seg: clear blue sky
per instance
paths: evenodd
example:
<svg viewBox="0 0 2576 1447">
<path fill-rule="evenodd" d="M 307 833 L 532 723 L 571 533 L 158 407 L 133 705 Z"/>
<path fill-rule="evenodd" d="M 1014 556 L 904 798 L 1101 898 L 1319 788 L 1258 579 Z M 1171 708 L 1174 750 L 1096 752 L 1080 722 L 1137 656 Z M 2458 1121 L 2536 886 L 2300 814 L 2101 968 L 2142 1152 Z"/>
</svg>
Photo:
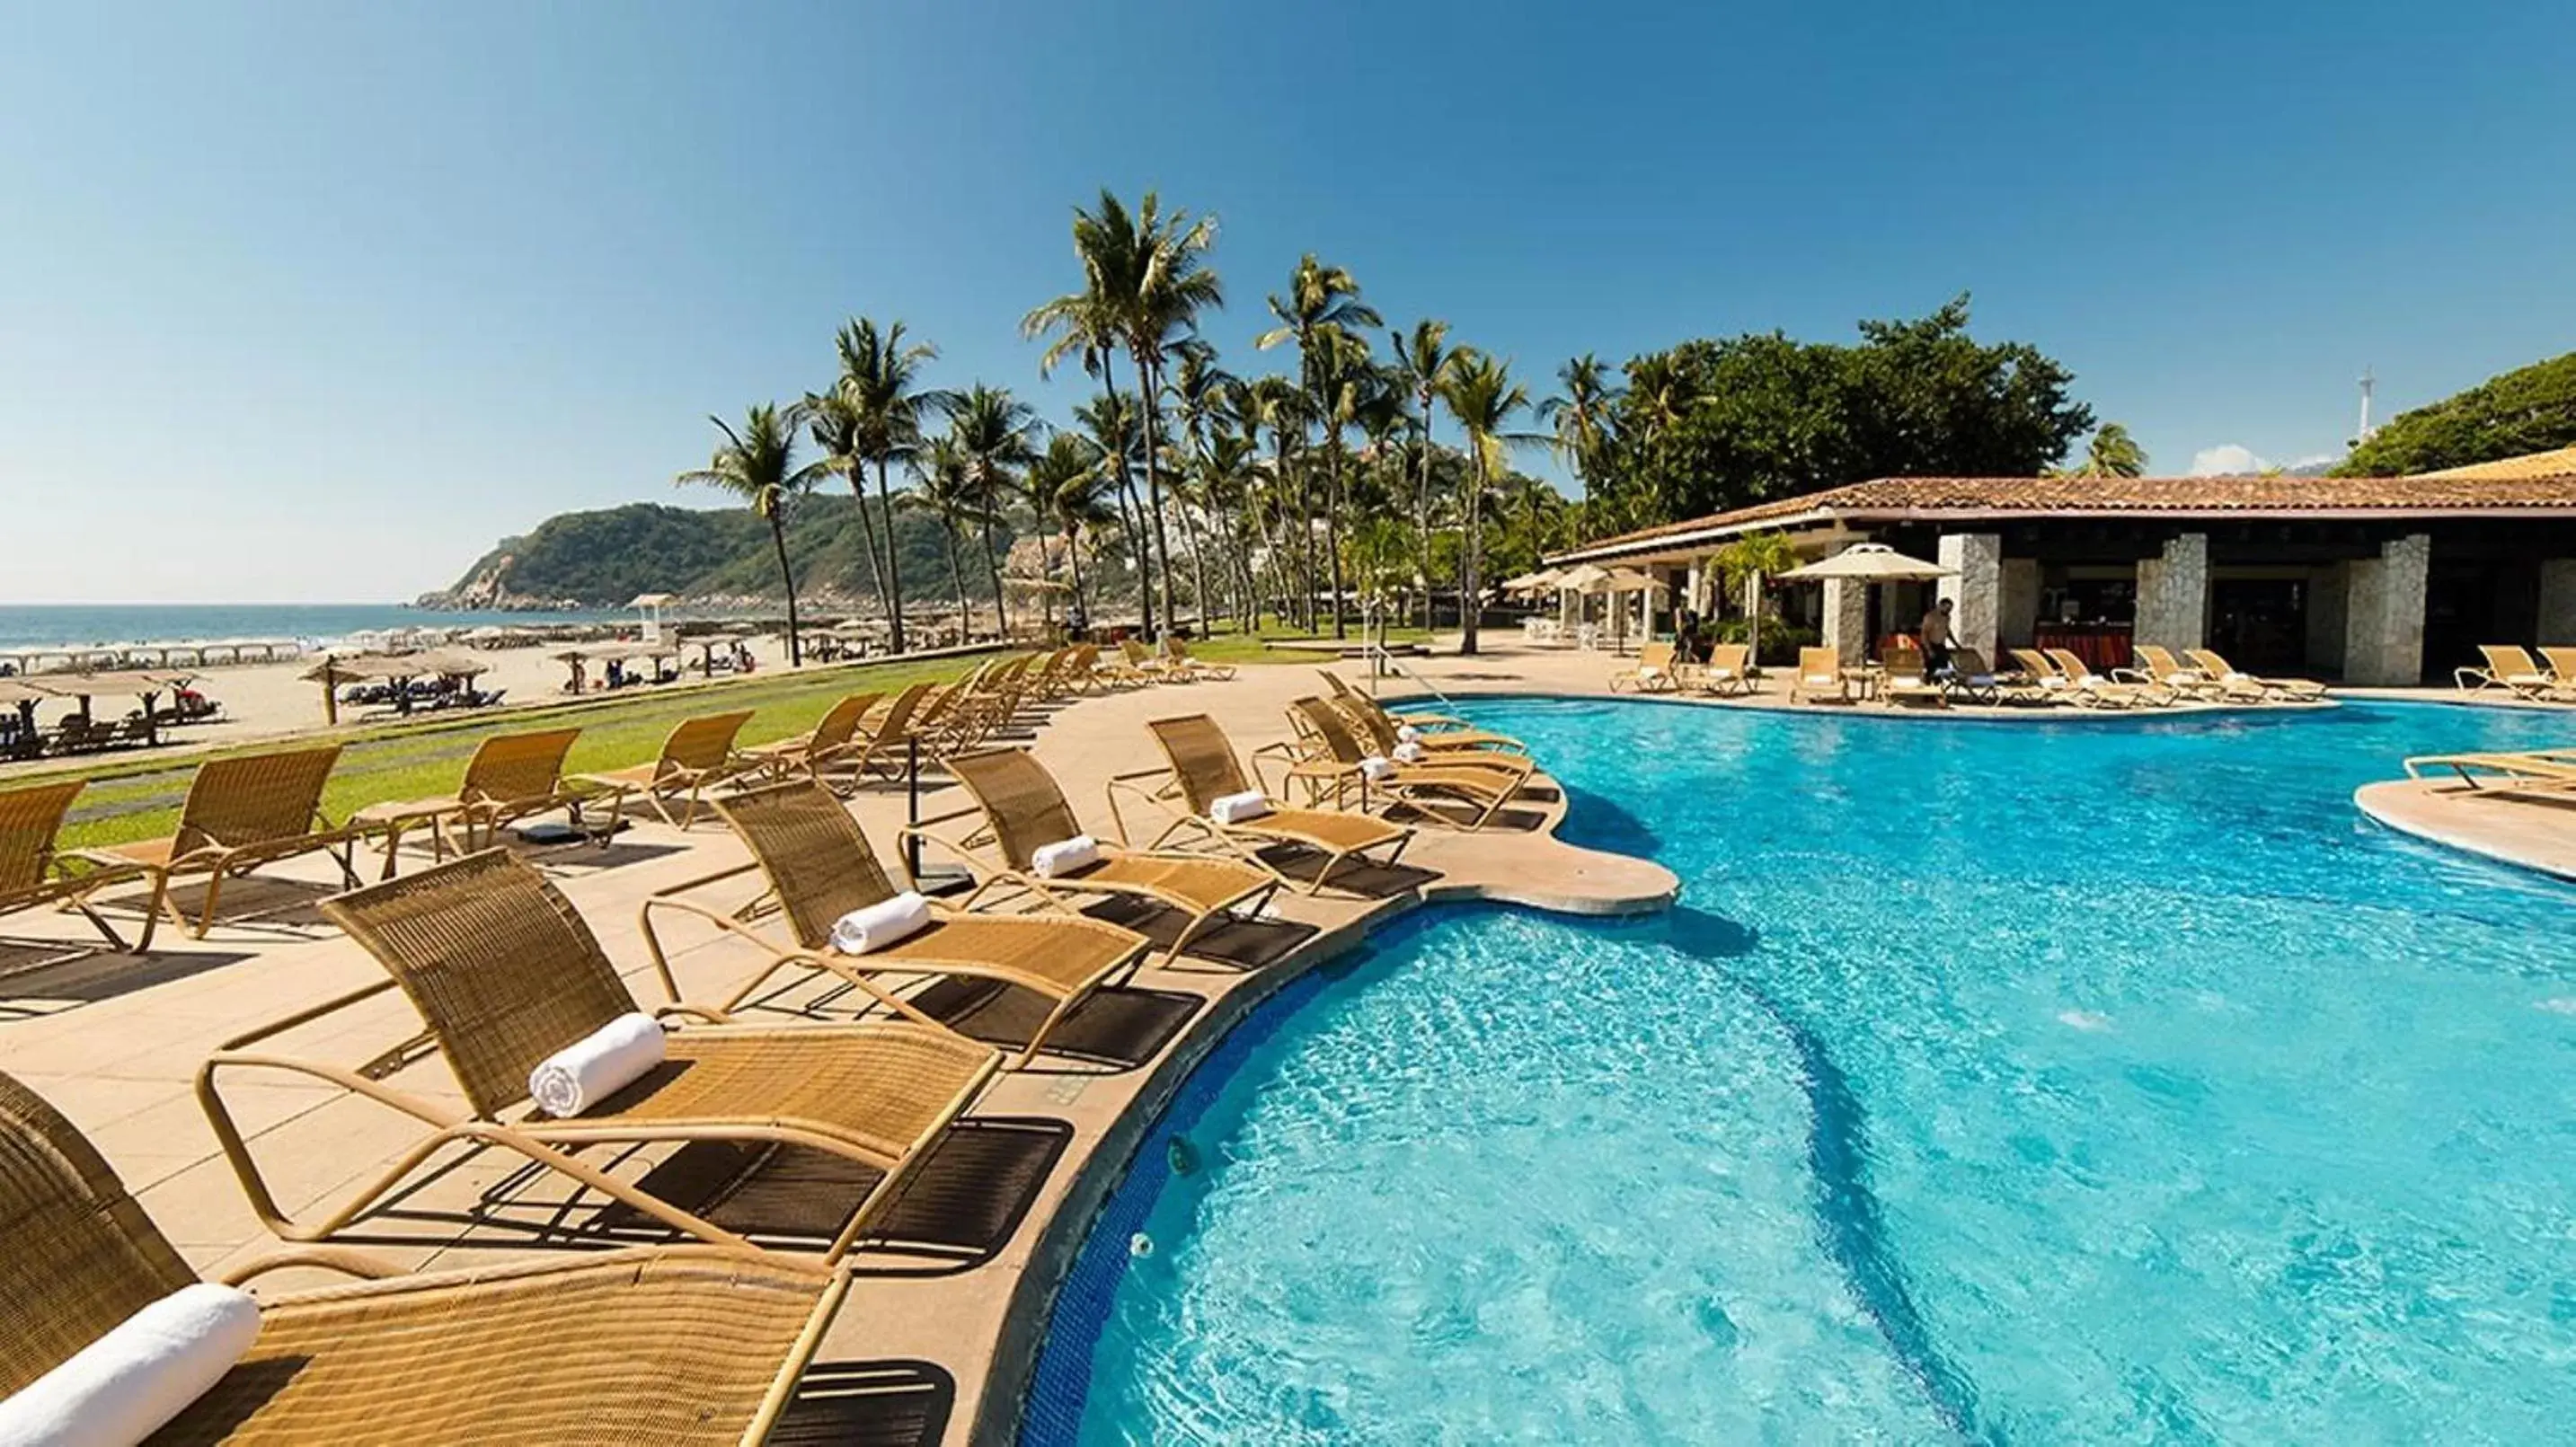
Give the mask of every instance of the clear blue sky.
<svg viewBox="0 0 2576 1447">
<path fill-rule="evenodd" d="M 945 350 L 936 378 L 1038 387 L 1019 316 L 1074 283 L 1068 211 L 1106 184 L 1219 213 L 1230 303 L 1211 335 L 1241 368 L 1272 292 L 1304 249 L 1353 269 L 1392 321 L 1432 313 L 1541 380 L 1578 350 L 1616 360 L 1687 337 L 1759 329 L 1844 338 L 1856 317 L 1918 314 L 1970 289 L 1981 335 L 2029 339 L 2067 361 L 2101 414 L 2129 423 L 2164 472 L 2224 444 L 2290 463 L 2339 447 L 2367 363 L 2392 410 L 2576 345 L 2576 30 L 2563 3 L 1748 5 L 743 4 L 9 4 L 0 18 L 0 496 L 10 522 L 0 601 L 391 599 L 444 583 L 491 541 L 562 509 L 676 497 L 667 479 L 708 451 L 707 415 L 822 384 L 833 326 L 854 312 L 901 317 Z"/>
</svg>

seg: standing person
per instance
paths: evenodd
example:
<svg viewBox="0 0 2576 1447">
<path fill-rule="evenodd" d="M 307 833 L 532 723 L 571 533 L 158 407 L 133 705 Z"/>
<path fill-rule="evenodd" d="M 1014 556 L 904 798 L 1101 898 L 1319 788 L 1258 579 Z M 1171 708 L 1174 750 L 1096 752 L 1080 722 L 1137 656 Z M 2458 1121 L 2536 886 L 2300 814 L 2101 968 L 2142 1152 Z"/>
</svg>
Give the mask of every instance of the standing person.
<svg viewBox="0 0 2576 1447">
<path fill-rule="evenodd" d="M 1953 648 L 1951 621 L 1954 600 L 1943 598 L 1923 616 L 1919 630 L 1926 676 L 1939 675 L 1948 669 Z"/>
</svg>

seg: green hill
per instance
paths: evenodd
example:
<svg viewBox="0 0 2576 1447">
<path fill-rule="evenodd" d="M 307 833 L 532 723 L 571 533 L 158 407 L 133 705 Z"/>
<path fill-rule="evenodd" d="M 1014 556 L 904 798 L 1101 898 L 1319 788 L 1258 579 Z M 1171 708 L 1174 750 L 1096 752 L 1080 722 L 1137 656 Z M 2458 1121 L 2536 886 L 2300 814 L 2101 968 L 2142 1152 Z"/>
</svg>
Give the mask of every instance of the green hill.
<svg viewBox="0 0 2576 1447">
<path fill-rule="evenodd" d="M 687 597 L 777 599 L 780 592 L 767 526 L 746 509 L 693 509 L 658 503 L 635 503 L 609 509 L 558 514 L 521 536 L 504 539 L 467 569 L 452 588 L 422 598 L 424 607 L 621 607 L 638 594 L 662 591 Z M 851 602 L 874 598 L 856 498 L 819 493 L 797 501 L 787 532 L 800 597 Z M 939 602 L 954 595 L 945 542 L 936 519 L 909 509 L 897 510 L 895 538 L 904 594 L 908 600 Z M 978 538 L 961 538 L 969 597 L 991 597 Z M 871 502 L 866 513 L 883 538 L 884 511 Z M 1007 525 L 996 530 L 997 543 L 1006 549 L 1016 534 Z"/>
<path fill-rule="evenodd" d="M 2397 415 L 2334 469 L 2346 476 L 2382 476 L 2440 470 L 2576 445 L 2576 352 L 2507 372 L 2436 403 Z"/>
</svg>

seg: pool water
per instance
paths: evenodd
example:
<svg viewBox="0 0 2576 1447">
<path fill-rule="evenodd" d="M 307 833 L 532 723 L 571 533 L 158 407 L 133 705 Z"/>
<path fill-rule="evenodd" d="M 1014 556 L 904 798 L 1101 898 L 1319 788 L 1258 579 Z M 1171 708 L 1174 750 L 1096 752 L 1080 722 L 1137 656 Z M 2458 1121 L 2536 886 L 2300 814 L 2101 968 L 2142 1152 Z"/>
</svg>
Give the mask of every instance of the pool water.
<svg viewBox="0 0 2576 1447">
<path fill-rule="evenodd" d="M 2576 888 L 2451 856 L 2363 821 L 2348 798 L 2411 752 L 2567 742 L 2564 720 L 2455 708 L 2351 704 L 2327 714 L 2041 726 L 1802 717 L 1628 703 L 1497 700 L 1471 709 L 1479 723 L 1521 736 L 1574 793 L 1570 839 L 1660 859 L 1685 881 L 1681 907 L 1650 921 L 1591 924 L 1489 906 L 1426 911 L 1384 933 L 1364 958 L 1296 983 L 1225 1045 L 1176 1101 L 1105 1213 L 1059 1303 L 1023 1432 L 1026 1442 L 2525 1442 L 2566 1439 L 2576 1418 Z"/>
</svg>

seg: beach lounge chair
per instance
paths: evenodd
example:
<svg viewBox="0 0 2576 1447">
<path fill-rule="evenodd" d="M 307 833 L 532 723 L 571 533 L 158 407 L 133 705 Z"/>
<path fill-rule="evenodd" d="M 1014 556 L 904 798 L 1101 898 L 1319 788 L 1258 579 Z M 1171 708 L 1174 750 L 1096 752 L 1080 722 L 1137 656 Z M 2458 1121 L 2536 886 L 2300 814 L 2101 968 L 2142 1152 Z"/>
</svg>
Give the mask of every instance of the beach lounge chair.
<svg viewBox="0 0 2576 1447">
<path fill-rule="evenodd" d="M 865 719 L 885 696 L 881 691 L 847 695 L 836 702 L 807 734 L 740 751 L 748 768 L 772 778 L 783 779 L 801 776 L 819 782 L 826 769 L 837 763 L 846 752 L 865 745 L 860 733 Z"/>
<path fill-rule="evenodd" d="M 1815 702 L 1826 699 L 1840 704 L 1853 702 L 1837 647 L 1801 647 L 1791 691 L 1792 702 Z"/>
<path fill-rule="evenodd" d="M 88 904 L 88 894 L 104 885 L 139 876 L 139 867 L 95 867 L 73 873 L 56 854 L 57 836 L 72 801 L 85 787 L 86 779 L 38 783 L 0 791 L 0 916 L 50 905 L 77 910 L 116 950 L 128 949 L 124 939 Z M 157 912 L 147 915 L 135 952 L 148 949 Z"/>
<path fill-rule="evenodd" d="M 1387 849 L 1379 864 L 1393 865 L 1411 838 L 1414 830 L 1362 812 L 1297 808 L 1270 798 L 1266 814 L 1231 822 L 1216 817 L 1216 801 L 1257 791 L 1255 779 L 1247 775 L 1225 733 L 1212 717 L 1205 714 L 1151 721 L 1148 725 L 1170 766 L 1169 783 L 1187 810 L 1147 846 L 1154 849 L 1191 834 L 1218 842 L 1249 862 L 1286 881 L 1287 877 L 1260 857 L 1263 847 L 1280 844 L 1296 845 L 1322 856 L 1324 862 L 1302 888 L 1309 895 L 1319 893 L 1346 861 L 1364 857 L 1369 850 Z"/>
<path fill-rule="evenodd" d="M 1205 662 L 1191 656 L 1186 642 L 1177 634 L 1167 634 L 1162 641 L 1163 661 L 1167 669 L 1176 670 L 1190 678 L 1229 681 L 1237 675 L 1237 665 Z"/>
<path fill-rule="evenodd" d="M 2542 646 L 2538 651 L 2555 680 L 2551 695 L 2557 701 L 2576 701 L 2576 646 Z"/>
<path fill-rule="evenodd" d="M 695 1247 L 629 1249 L 542 1263 L 415 1275 L 346 1248 L 284 1250 L 225 1274 L 234 1287 L 283 1268 L 319 1269 L 357 1278 L 356 1283 L 260 1297 L 257 1333 L 246 1354 L 152 1438 L 154 1442 L 350 1443 L 645 1442 L 727 1447 L 767 1440 L 848 1289 L 849 1275 L 798 1260 Z M 0 1334 L 0 1398 L 14 1395 L 147 1307 L 199 1281 L 95 1147 L 58 1111 L 15 1079 L 0 1073 L 0 1196 L 9 1230 L 0 1235 L 0 1295 L 9 1325 Z"/>
<path fill-rule="evenodd" d="M 605 800 L 610 811 L 597 836 L 603 848 L 613 839 L 621 818 L 627 788 L 563 777 L 562 765 L 581 730 L 568 728 L 491 736 L 483 741 L 470 759 L 455 795 L 371 804 L 350 817 L 352 829 L 382 833 L 382 878 L 393 877 L 403 836 L 416 827 L 428 829 L 434 859 L 473 852 L 496 843 L 500 829 L 515 820 L 565 807 L 578 827 L 586 806 Z"/>
<path fill-rule="evenodd" d="M 2499 687 L 2519 698 L 2542 699 L 2563 682 L 2548 665 L 2534 658 L 2528 650 L 2519 645 L 2488 645 L 2478 646 L 2485 664 L 2484 668 L 2463 666 L 2454 670 L 2455 686 L 2473 692 Z"/>
<path fill-rule="evenodd" d="M 1372 788 L 1428 817 L 1456 825 L 1459 821 L 1426 805 L 1445 802 L 1463 805 L 1471 812 L 1463 827 L 1477 829 L 1492 821 L 1529 780 L 1528 771 L 1503 771 L 1492 766 L 1524 761 L 1491 754 L 1482 760 L 1448 759 L 1415 763 L 1399 762 L 1366 746 L 1348 709 L 1334 701 L 1311 695 L 1293 702 L 1290 716 L 1308 740 L 1309 752 L 1299 760 L 1293 775 L 1304 780 L 1317 798 L 1328 784 L 1337 800 L 1356 794 L 1364 808 Z"/>
<path fill-rule="evenodd" d="M 2256 676 L 2239 671 L 2223 657 L 2210 649 L 2196 648 L 2182 651 L 2194 668 L 2223 687 L 2240 689 L 2250 684 L 2268 696 L 2298 702 L 2313 702 L 2324 698 L 2326 690 L 2323 684 L 2307 679 Z"/>
<path fill-rule="evenodd" d="M 734 751 L 734 742 L 754 711 L 744 710 L 685 719 L 670 732 L 654 762 L 619 770 L 581 775 L 578 779 L 590 785 L 636 790 L 665 822 L 685 831 L 695 822 L 705 790 L 743 772 L 749 765 Z M 669 803 L 675 796 L 684 802 L 676 818 Z"/>
<path fill-rule="evenodd" d="M 2409 778 L 2421 779 L 2439 771 L 2448 771 L 2469 788 L 2501 793 L 2542 793 L 2576 800 L 2576 749 L 2562 751 L 2478 752 L 2408 757 L 2403 763 Z"/>
<path fill-rule="evenodd" d="M 1947 690 L 1938 682 L 1928 677 L 1925 671 L 1923 655 L 1916 649 L 1902 646 L 1890 649 L 1885 660 L 1885 677 L 1880 689 L 1880 697 L 1890 704 L 1909 707 L 1945 708 L 1950 705 Z"/>
<path fill-rule="evenodd" d="M 186 797 L 176 832 L 163 838 L 82 850 L 75 856 L 106 868 L 140 873 L 153 881 L 147 912 L 155 917 L 165 910 L 195 938 L 203 938 L 216 915 L 224 883 L 259 866 L 317 852 L 329 855 L 350 888 L 359 884 L 352 856 L 359 831 L 333 825 L 321 812 L 320 798 L 341 746 L 331 746 L 210 760 L 200 765 Z M 173 879 L 205 876 L 205 893 L 197 919 L 191 922 L 169 893 Z"/>
<path fill-rule="evenodd" d="M 1634 666 L 1614 671 L 1607 679 L 1609 692 L 1675 692 L 1678 686 L 1675 676 L 1676 645 L 1669 642 L 1648 642 L 1640 645 L 1638 660 Z"/>
<path fill-rule="evenodd" d="M 2142 706 L 2144 701 L 2134 690 L 2136 686 L 2105 683 L 2098 688 L 2085 685 L 2080 678 L 2097 677 L 2079 665 L 2079 674 L 2069 674 L 2055 662 L 2051 653 L 2035 649 L 2015 648 L 2009 651 L 2028 677 L 2036 698 L 2048 703 L 2098 709 L 2127 709 Z"/>
<path fill-rule="evenodd" d="M 2070 649 L 2057 648 L 2041 650 L 2077 696 L 2102 700 L 2115 706 L 2137 707 L 2168 706 L 2177 700 L 2174 691 L 2159 684 L 2123 683 L 2093 671 L 2088 663 Z"/>
<path fill-rule="evenodd" d="M 1940 679 L 1941 686 L 1951 698 L 1978 705 L 1990 706 L 2002 703 L 2013 689 L 2011 681 L 1996 672 L 1982 651 L 1971 648 L 1953 648 L 1948 673 Z"/>
<path fill-rule="evenodd" d="M 1123 897 L 1161 905 L 1183 914 L 1187 920 L 1160 958 L 1168 965 L 1214 923 L 1232 914 L 1256 912 L 1282 884 L 1275 873 L 1237 861 L 1175 851 L 1136 850 L 1101 842 L 1097 863 L 1042 878 L 1035 867 L 1036 851 L 1086 834 L 1053 777 L 1026 749 L 1000 748 L 951 757 L 946 766 L 974 799 L 977 809 L 923 821 L 925 826 L 980 813 L 982 828 L 955 840 L 920 827 L 906 831 L 932 841 L 1052 905 L 1071 911 L 1083 896 Z M 986 845 L 1001 858 L 997 868 L 975 852 Z"/>
<path fill-rule="evenodd" d="M 2111 670 L 2112 681 L 2161 687 L 2181 697 L 2200 699 L 2222 699 L 2230 697 L 2234 690 L 2184 663 L 2170 650 L 2161 646 L 2141 643 L 2133 645 L 2131 666 Z M 2256 688 L 2253 693 L 2259 697 L 2262 691 Z"/>
<path fill-rule="evenodd" d="M 865 954 L 846 954 L 833 946 L 834 924 L 847 914 L 893 898 L 901 891 L 887 875 L 857 823 L 833 795 L 808 779 L 731 794 L 712 805 L 751 852 L 753 861 L 665 888 L 646 900 L 640 916 L 648 952 L 671 1001 L 683 998 L 654 922 L 657 909 L 685 912 L 762 947 L 773 961 L 717 1004 L 730 1014 L 787 970 L 819 971 L 849 982 L 864 995 L 863 1004 L 908 1012 L 889 979 L 951 976 L 1025 989 L 1052 1002 L 1048 1015 L 1006 1068 L 1020 1069 L 1044 1051 L 1056 1026 L 1095 991 L 1132 972 L 1150 947 L 1149 939 L 1123 927 L 1075 913 L 973 914 L 971 895 L 962 911 L 932 905 L 933 922 L 920 932 Z M 755 870 L 764 878 L 767 892 L 743 907 L 725 912 L 679 896 Z M 750 927 L 771 912 L 783 917 L 789 936 L 783 943 Z"/>
<path fill-rule="evenodd" d="M 197 1097 L 258 1218 L 284 1240 L 315 1241 L 336 1234 L 442 1148 L 467 1142 L 514 1152 L 678 1231 L 735 1251 L 758 1249 L 746 1238 L 579 1158 L 585 1146 L 721 1141 L 805 1147 L 878 1171 L 823 1254 L 827 1263 L 846 1255 L 999 1066 L 999 1054 L 921 1016 L 851 1024 L 735 1025 L 707 1006 L 676 1006 L 658 1013 L 716 1021 L 667 1032 L 664 1063 L 576 1116 L 553 1118 L 532 1105 L 530 1073 L 551 1056 L 640 1008 L 586 924 L 543 874 L 494 849 L 327 900 L 322 908 L 387 969 L 390 979 L 305 1009 L 227 1042 L 199 1070 Z M 333 1083 L 426 1124 L 431 1132 L 391 1166 L 317 1220 L 293 1221 L 282 1211 L 222 1098 L 221 1081 L 238 1070 L 283 1071 Z M 351 1070 L 266 1052 L 262 1042 L 398 987 L 411 1001 L 461 1089 L 467 1109 L 405 1092 Z"/>
<path fill-rule="evenodd" d="M 1428 755 L 1446 759 L 1472 758 L 1487 762 L 1510 763 L 1522 773 L 1528 772 L 1527 745 L 1517 738 L 1469 726 L 1441 729 L 1427 729 L 1402 722 L 1367 695 L 1352 691 L 1334 701 L 1350 716 L 1373 748 L 1392 757 L 1399 744 L 1414 742 Z"/>
<path fill-rule="evenodd" d="M 1138 660 L 1144 657 L 1143 650 L 1132 640 L 1122 640 L 1115 652 L 1096 650 L 1093 655 L 1093 677 L 1107 687 L 1132 687 L 1160 682 L 1159 671 L 1149 671 L 1139 666 Z"/>
<path fill-rule="evenodd" d="M 1713 644 L 1708 663 L 1686 671 L 1677 681 L 1683 691 L 1715 697 L 1749 694 L 1755 690 L 1750 661 L 1751 648 L 1744 644 Z"/>
<path fill-rule="evenodd" d="M 1433 732 L 1473 728 L 1469 721 L 1452 715 L 1411 709 L 1391 710 L 1379 705 L 1380 710 L 1399 726 L 1411 726 L 1420 731 Z M 1373 696 L 1356 689 L 1329 668 L 1318 668 L 1317 672 L 1327 684 L 1332 697 L 1338 700 L 1366 699 L 1375 704 Z"/>
</svg>

